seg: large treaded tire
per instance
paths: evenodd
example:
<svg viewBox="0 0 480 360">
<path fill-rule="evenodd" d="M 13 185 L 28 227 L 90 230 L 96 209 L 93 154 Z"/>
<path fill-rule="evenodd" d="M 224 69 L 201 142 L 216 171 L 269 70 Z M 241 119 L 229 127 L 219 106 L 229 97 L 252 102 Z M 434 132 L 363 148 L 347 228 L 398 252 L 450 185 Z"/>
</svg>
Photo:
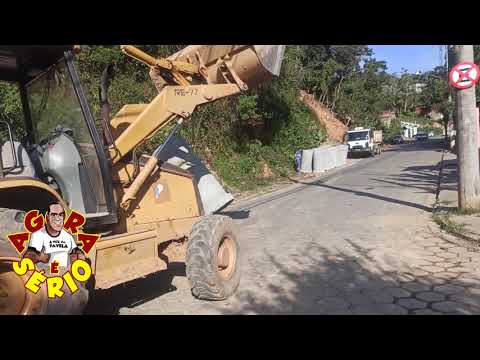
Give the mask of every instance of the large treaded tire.
<svg viewBox="0 0 480 360">
<path fill-rule="evenodd" d="M 0 242 L 5 242 L 10 244 L 7 236 L 10 234 L 16 233 L 24 231 L 23 220 L 25 212 L 21 210 L 10 209 L 6 208 L 0 208 Z M 12 249 L 13 253 L 17 255 Z"/>
<path fill-rule="evenodd" d="M 47 314 L 52 315 L 77 315 L 81 314 L 89 300 L 89 291 L 83 286 L 79 285 L 79 290 L 74 294 L 67 294 L 60 299 L 47 301 L 40 309 L 33 310 L 32 314 L 39 315 Z M 15 250 L 8 239 L 8 235 L 11 234 L 25 231 L 23 223 L 25 212 L 21 210 L 2 208 L 0 208 L 0 256 L 13 257 L 19 257 L 18 253 Z"/>
<path fill-rule="evenodd" d="M 240 250 L 235 229 L 234 223 L 229 217 L 217 215 L 214 215 L 205 217 L 193 226 L 187 247 L 186 260 L 186 274 L 191 286 L 192 294 L 197 298 L 204 300 L 222 300 L 226 299 L 232 295 L 238 287 L 241 275 L 240 264 Z M 235 249 L 234 260 L 234 265 L 230 267 L 228 279 L 221 275 L 218 265 L 219 262 L 218 255 L 219 246 L 228 240 L 231 246 Z"/>
<path fill-rule="evenodd" d="M 23 283 L 22 279 L 13 273 L 10 260 L 5 261 L 0 260 L 0 315 L 18 315 L 27 312 L 30 307 L 27 298 L 27 290 L 23 288 Z M 19 210 L 3 208 L 0 208 L 0 257 L 5 258 L 19 258 L 19 255 L 8 239 L 8 235 L 24 231 L 23 222 L 23 218 L 24 212 Z"/>
</svg>

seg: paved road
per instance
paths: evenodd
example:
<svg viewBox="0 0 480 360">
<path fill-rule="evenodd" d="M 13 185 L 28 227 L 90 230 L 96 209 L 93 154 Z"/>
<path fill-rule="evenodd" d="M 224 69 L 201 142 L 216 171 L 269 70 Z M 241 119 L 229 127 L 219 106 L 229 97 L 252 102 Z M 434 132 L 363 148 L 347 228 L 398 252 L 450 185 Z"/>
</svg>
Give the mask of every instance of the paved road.
<svg viewBox="0 0 480 360">
<path fill-rule="evenodd" d="M 276 194 L 261 198 L 229 214 L 235 218 L 241 234 L 243 277 L 237 293 L 231 298 L 222 302 L 207 302 L 194 299 L 190 294 L 184 268 L 180 266 L 167 273 L 152 276 L 101 294 L 94 303 L 92 312 L 130 314 L 442 314 L 480 314 L 480 254 L 447 242 L 437 236 L 430 212 L 435 196 L 438 163 L 443 155 L 437 142 L 420 144 L 404 144 L 382 154 L 380 158 L 363 159 L 326 180 L 306 185 L 300 185 Z"/>
</svg>

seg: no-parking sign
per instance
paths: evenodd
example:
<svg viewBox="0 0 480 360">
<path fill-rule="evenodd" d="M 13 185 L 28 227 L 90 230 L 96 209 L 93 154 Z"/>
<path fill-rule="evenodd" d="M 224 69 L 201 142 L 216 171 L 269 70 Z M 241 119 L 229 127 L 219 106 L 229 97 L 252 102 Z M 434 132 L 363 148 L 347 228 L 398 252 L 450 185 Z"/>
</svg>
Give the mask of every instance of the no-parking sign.
<svg viewBox="0 0 480 360">
<path fill-rule="evenodd" d="M 463 61 L 452 68 L 449 75 L 449 81 L 451 85 L 458 89 L 466 89 L 471 87 L 475 85 L 479 81 L 480 77 L 480 70 L 477 65 L 470 61 Z"/>
</svg>

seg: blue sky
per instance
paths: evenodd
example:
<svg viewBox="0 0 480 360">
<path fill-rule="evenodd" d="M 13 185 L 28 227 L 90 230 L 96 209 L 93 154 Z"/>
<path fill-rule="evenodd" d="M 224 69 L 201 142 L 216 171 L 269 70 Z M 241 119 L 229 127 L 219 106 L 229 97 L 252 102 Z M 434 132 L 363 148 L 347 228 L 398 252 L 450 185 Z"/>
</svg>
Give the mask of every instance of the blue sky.
<svg viewBox="0 0 480 360">
<path fill-rule="evenodd" d="M 404 67 L 411 73 L 418 71 L 426 72 L 441 64 L 441 57 L 443 64 L 444 54 L 444 46 L 441 53 L 439 45 L 368 45 L 373 50 L 374 54 L 373 56 L 378 60 L 383 60 L 387 62 L 387 72 L 392 74 L 396 72 L 400 73 Z"/>
</svg>

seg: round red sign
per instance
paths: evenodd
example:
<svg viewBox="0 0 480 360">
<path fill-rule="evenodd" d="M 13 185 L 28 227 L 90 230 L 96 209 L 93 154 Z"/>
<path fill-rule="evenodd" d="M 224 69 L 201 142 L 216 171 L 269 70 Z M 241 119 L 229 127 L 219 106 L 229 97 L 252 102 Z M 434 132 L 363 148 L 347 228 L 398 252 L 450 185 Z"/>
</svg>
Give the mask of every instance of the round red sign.
<svg viewBox="0 0 480 360">
<path fill-rule="evenodd" d="M 466 89 L 471 87 L 475 85 L 479 81 L 480 77 L 480 70 L 478 66 L 472 62 L 468 61 L 463 61 L 452 68 L 449 75 L 449 80 L 450 84 L 456 88 L 461 89 Z"/>
</svg>

